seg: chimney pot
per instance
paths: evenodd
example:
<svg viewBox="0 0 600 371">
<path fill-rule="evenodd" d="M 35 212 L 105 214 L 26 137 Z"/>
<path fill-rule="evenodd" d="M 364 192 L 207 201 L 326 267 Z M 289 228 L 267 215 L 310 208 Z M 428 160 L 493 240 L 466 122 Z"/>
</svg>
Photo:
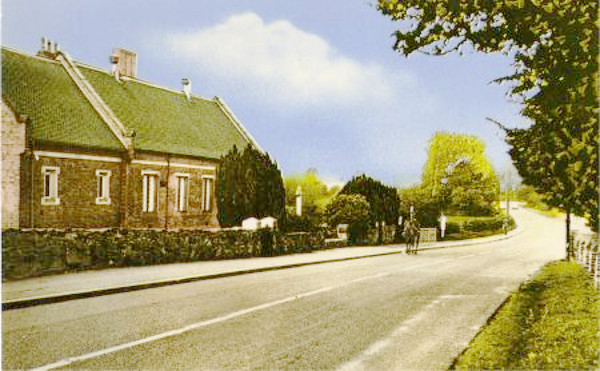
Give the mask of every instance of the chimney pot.
<svg viewBox="0 0 600 371">
<path fill-rule="evenodd" d="M 137 74 L 137 57 L 136 53 L 121 48 L 113 49 L 112 57 L 111 55 L 110 59 L 111 63 L 116 64 L 116 70 L 120 76 L 125 76 L 129 77 L 136 78 Z"/>
<path fill-rule="evenodd" d="M 187 78 L 183 78 L 182 80 L 183 88 L 183 92 L 186 97 L 188 101 L 191 101 L 192 88 L 192 84 L 191 79 Z"/>
</svg>

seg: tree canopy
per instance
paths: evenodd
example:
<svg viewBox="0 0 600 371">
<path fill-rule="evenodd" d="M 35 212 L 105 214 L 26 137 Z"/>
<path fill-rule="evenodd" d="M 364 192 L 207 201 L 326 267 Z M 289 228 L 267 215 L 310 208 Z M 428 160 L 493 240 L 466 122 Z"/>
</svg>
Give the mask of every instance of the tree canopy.
<svg viewBox="0 0 600 371">
<path fill-rule="evenodd" d="M 512 147 L 510 154 L 525 184 L 531 185 L 546 196 L 547 202 L 566 211 L 591 216 L 593 226 L 597 227 L 598 205 L 598 45 L 598 2 L 594 0 L 575 1 L 565 0 L 458 1 L 436 0 L 378 0 L 378 8 L 383 14 L 400 21 L 394 48 L 404 55 L 420 52 L 435 55 L 442 55 L 453 52 L 463 53 L 463 46 L 469 45 L 476 51 L 488 53 L 501 52 L 513 58 L 513 74 L 500 77 L 496 81 L 510 83 L 509 94 L 523 104 L 522 114 L 534 122 L 528 129 L 512 129 L 502 125 L 507 134 L 507 141 Z"/>
<path fill-rule="evenodd" d="M 301 187 L 303 198 L 303 204 L 308 209 L 314 208 L 319 212 L 323 212 L 327 204 L 335 195 L 340 188 L 334 187 L 329 189 L 320 177 L 318 171 L 315 169 L 310 169 L 302 174 L 295 174 L 284 177 L 284 183 L 286 191 L 286 205 L 295 205 L 296 192 L 299 186 Z"/>
<path fill-rule="evenodd" d="M 437 132 L 430 141 L 428 152 L 428 158 L 422 174 L 422 187 L 427 195 L 438 202 L 440 206 L 455 213 L 470 215 L 487 215 L 492 213 L 500 191 L 499 182 L 491 164 L 485 152 L 485 145 L 481 139 L 471 135 Z"/>
<path fill-rule="evenodd" d="M 267 216 L 272 216 L 278 219 L 280 224 L 285 224 L 285 192 L 281 174 L 276 164 L 272 162 L 269 156 L 249 146 L 241 153 L 235 147 L 221 159 L 218 187 L 219 219 L 222 227 L 229 227 L 241 224 L 242 220 L 252 216 L 260 218 Z"/>
<path fill-rule="evenodd" d="M 373 215 L 375 221 L 385 221 L 388 225 L 397 223 L 399 213 L 400 199 L 396 189 L 391 187 L 386 186 L 380 182 L 369 177 L 364 174 L 353 178 L 347 183 L 344 186 L 340 192 L 342 194 L 358 194 L 364 196 L 371 207 Z"/>
</svg>

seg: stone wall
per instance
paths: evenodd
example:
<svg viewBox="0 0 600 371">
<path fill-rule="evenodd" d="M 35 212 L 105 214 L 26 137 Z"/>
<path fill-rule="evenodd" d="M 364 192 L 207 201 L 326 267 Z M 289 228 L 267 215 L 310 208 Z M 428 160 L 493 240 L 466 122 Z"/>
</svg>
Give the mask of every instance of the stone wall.
<svg viewBox="0 0 600 371">
<path fill-rule="evenodd" d="M 198 231 L 180 231 L 176 232 L 151 230 L 127 231 L 111 229 L 103 231 L 29 231 L 7 230 L 2 235 L 2 280 L 19 279 L 42 275 L 61 273 L 74 270 L 121 267 L 221 259 L 244 258 L 254 256 L 268 256 L 306 252 L 325 248 L 322 233 L 300 233 L 284 235 L 276 231 L 267 230 L 251 231 L 231 231 L 223 230 L 218 232 Z"/>
<path fill-rule="evenodd" d="M 2 99 L 1 114 L 2 168 L 1 178 L 2 180 L 2 228 L 18 228 L 19 224 L 20 192 L 20 178 L 21 156 L 24 153 L 26 144 L 26 127 L 25 123 L 19 122 L 12 109 Z"/>
</svg>

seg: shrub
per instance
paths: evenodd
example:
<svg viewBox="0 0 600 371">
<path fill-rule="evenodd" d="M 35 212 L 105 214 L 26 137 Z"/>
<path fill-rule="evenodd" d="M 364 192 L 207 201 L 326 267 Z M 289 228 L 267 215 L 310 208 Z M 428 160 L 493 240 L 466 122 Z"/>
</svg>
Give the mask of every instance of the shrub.
<svg viewBox="0 0 600 371">
<path fill-rule="evenodd" d="M 305 213 L 298 217 L 295 213 L 291 213 L 287 215 L 286 222 L 284 229 L 290 232 L 314 232 L 319 230 L 321 222 L 322 215 L 313 210 L 308 209 Z"/>
<path fill-rule="evenodd" d="M 349 242 L 354 243 L 359 243 L 365 241 L 369 227 L 372 223 L 372 215 L 370 206 L 365 197 L 361 195 L 352 194 L 351 195 L 340 194 L 333 199 L 331 203 L 327 205 L 326 212 L 326 218 L 328 225 L 334 227 L 340 224 L 348 224 Z"/>
</svg>

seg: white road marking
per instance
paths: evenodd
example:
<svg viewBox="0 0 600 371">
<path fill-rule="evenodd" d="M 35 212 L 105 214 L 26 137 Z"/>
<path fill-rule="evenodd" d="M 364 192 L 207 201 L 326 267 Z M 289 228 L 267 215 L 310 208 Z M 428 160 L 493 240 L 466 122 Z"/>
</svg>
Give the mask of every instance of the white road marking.
<svg viewBox="0 0 600 371">
<path fill-rule="evenodd" d="M 391 344 L 394 338 L 398 337 L 410 330 L 410 328 L 420 321 L 424 320 L 426 316 L 426 312 L 434 307 L 444 300 L 451 299 L 464 298 L 471 295 L 441 295 L 425 306 L 422 310 L 404 321 L 387 337 L 373 343 L 366 349 L 356 357 L 348 362 L 341 365 L 338 369 L 338 371 L 348 371 L 361 370 L 365 369 L 364 363 L 369 359 L 383 350 Z"/>
<path fill-rule="evenodd" d="M 380 273 L 373 275 L 364 277 L 349 281 L 343 284 L 335 286 L 330 286 L 281 299 L 241 310 L 216 318 L 191 324 L 187 326 L 134 341 L 74 357 L 70 357 L 38 368 L 32 370 L 49 370 L 66 366 L 75 362 L 86 360 L 151 342 L 178 335 L 203 327 L 222 322 L 251 313 L 304 298 L 330 291 L 345 286 L 356 283 L 389 275 L 391 273 Z"/>
<path fill-rule="evenodd" d="M 267 303 L 237 311 L 223 316 L 191 324 L 181 328 L 172 330 L 137 340 L 110 347 L 93 352 L 73 357 L 69 357 L 31 370 L 38 371 L 49 370 L 69 365 L 73 363 L 87 360 L 134 347 L 185 333 L 197 329 L 236 318 L 251 313 L 322 293 L 367 280 L 374 279 L 390 275 L 387 271 L 373 275 L 363 277 L 349 281 L 339 285 L 326 287 L 316 290 L 310 291 Z M 400 271 L 410 270 L 427 266 L 444 263 L 454 259 L 446 259 L 438 261 L 430 262 L 406 267 Z"/>
</svg>

